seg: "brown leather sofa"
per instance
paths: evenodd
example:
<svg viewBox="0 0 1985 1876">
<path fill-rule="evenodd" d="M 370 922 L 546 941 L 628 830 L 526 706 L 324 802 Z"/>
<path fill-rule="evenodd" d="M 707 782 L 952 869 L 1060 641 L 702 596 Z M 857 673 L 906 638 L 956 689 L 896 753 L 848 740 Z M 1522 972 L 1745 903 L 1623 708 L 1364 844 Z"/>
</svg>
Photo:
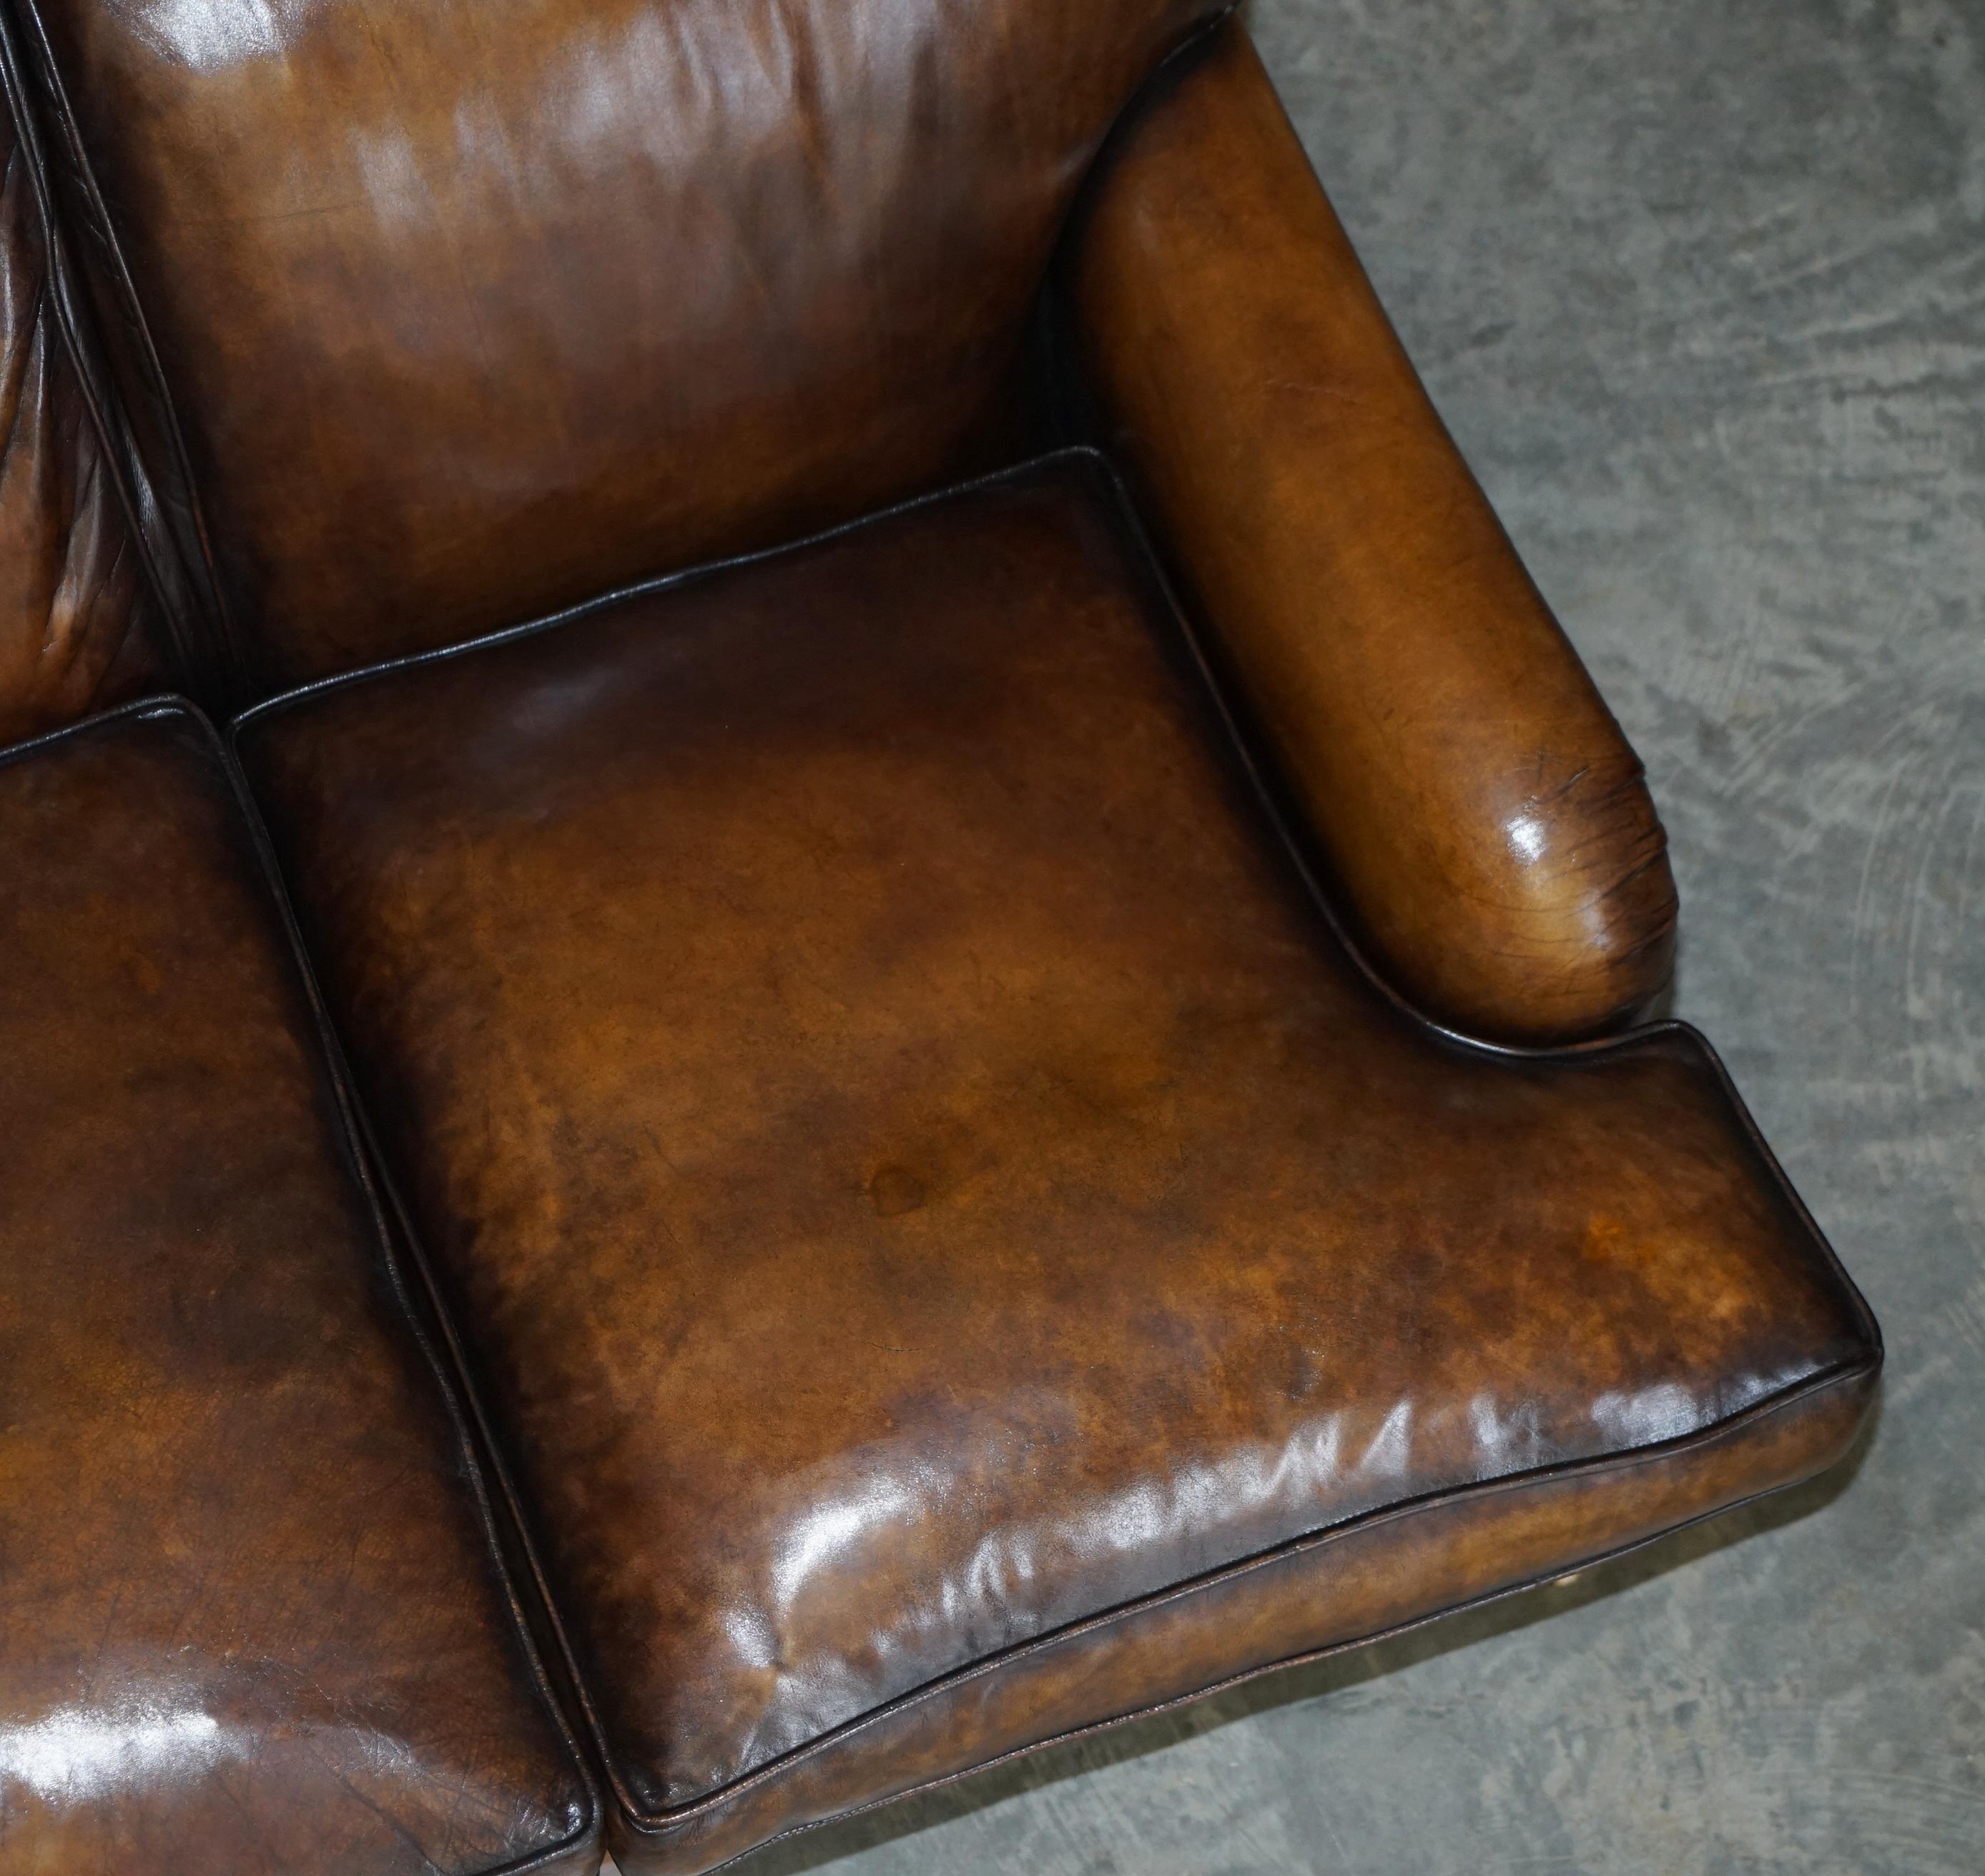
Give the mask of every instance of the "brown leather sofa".
<svg viewBox="0 0 1985 1876">
<path fill-rule="evenodd" d="M 773 1838 L 1091 1728 L 1540 1582 L 1814 1473 L 1851 1444 L 1880 1367 L 1877 1328 L 1694 1032 L 1647 1017 L 1669 972 L 1674 894 L 1641 769 L 1425 399 L 1236 20 L 1194 0 L 7 0 L 0 252 L 8 418 L 0 495 L 0 1871 L 447 1872 L 710 1870 Z"/>
</svg>

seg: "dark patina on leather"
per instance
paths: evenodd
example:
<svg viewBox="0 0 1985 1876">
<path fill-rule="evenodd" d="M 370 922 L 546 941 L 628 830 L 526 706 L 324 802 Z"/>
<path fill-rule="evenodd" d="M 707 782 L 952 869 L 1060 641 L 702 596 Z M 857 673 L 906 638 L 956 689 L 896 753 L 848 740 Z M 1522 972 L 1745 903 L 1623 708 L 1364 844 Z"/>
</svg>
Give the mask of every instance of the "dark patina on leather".
<svg viewBox="0 0 1985 1876">
<path fill-rule="evenodd" d="M 129 530 L 115 468 L 99 430 L 96 411 L 63 332 L 62 299 L 36 167 L 18 137 L 5 59 L 0 56 L 0 746 L 49 730 L 86 714 L 170 686 L 172 662 Z"/>
<path fill-rule="evenodd" d="M 1676 918 L 1664 835 L 1635 757 L 1423 393 L 1238 22 L 1211 0 L 312 0 L 257 7 L 19 0 L 0 8 L 0 737 L 37 731 L 173 680 L 235 727 L 301 922 L 289 918 L 247 786 L 189 706 L 169 700 L 0 756 L 0 1864 L 206 1876 L 593 1869 L 601 1853 L 585 1738 L 627 1876 L 691 1876 L 780 1836 L 1098 1726 L 1532 1584 L 1805 1477 L 1847 1450 L 1872 1398 L 1880 1337 L 1698 1035 L 1659 1023 Z"/>
<path fill-rule="evenodd" d="M 166 1876 L 589 1871 L 599 1863 L 597 1807 L 493 1556 L 476 1466 L 389 1267 L 311 1005 L 236 786 L 210 731 L 186 706 L 146 703 L 0 756 L 0 1112 L 6 1204 L 0 1217 L 0 1868 L 25 1871 L 155 1871 Z"/>
<path fill-rule="evenodd" d="M 1212 0 L 496 0 L 374 8 L 339 0 L 244 13 L 20 0 L 69 212 L 98 230 L 87 257 L 173 540 L 196 569 L 250 690 L 267 690 L 512 623 L 662 569 L 791 538 L 1010 453 L 1023 400 L 1026 324 L 1061 222 L 1098 145 L 1141 79 L 1214 5 Z"/>
<path fill-rule="evenodd" d="M 616 1853 L 630 1871 L 701 1870 L 767 1836 L 1056 1735 L 1559 1572 L 1819 1468 L 1852 1435 L 1879 1356 L 1872 1321 L 1754 1136 L 1705 1045 L 1678 1026 L 1558 1058 L 1459 1046 L 1401 1011 L 1345 958 L 1254 794 L 1189 651 L 1123 538 L 1107 477 L 1076 454 L 791 552 L 256 711 L 240 737 L 395 1175 L 472 1347 L 624 1817 Z"/>
</svg>

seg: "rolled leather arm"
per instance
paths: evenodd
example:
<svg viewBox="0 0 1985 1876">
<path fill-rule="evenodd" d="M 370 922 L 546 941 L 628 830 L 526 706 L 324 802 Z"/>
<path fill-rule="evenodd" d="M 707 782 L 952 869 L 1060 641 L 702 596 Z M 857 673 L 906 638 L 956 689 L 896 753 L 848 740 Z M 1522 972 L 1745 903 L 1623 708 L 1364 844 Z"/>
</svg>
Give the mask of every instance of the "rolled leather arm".
<svg viewBox="0 0 1985 1876">
<path fill-rule="evenodd" d="M 1305 810 L 1355 931 L 1374 963 L 1409 999 L 1450 1027 L 1496 1040 L 1545 1044 L 1590 1036 L 1630 1021 L 1661 988 L 1671 970 L 1675 900 L 1663 834 L 1637 760 L 1425 395 L 1244 33 L 1231 21 L 1123 136 L 1077 239 L 1070 284 L 1079 354 L 1123 463 L 1181 580 Z"/>
</svg>

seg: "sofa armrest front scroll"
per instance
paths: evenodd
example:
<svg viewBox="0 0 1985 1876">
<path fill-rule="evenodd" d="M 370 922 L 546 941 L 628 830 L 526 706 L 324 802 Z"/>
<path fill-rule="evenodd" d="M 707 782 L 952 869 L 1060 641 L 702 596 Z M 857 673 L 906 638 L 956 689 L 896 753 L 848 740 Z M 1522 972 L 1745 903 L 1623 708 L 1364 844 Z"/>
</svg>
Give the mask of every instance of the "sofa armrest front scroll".
<svg viewBox="0 0 1985 1876">
<path fill-rule="evenodd" d="M 1077 238 L 1070 292 L 1079 354 L 1108 428 L 1174 565 L 1278 756 L 1374 964 L 1427 1014 L 1463 1032 L 1503 1041 L 1547 1044 L 1594 1035 L 1632 1019 L 1664 985 L 1671 961 L 1675 899 L 1663 834 L 1633 752 L 1530 578 L 1418 381 L 1244 32 L 1229 22 L 1122 137 Z"/>
</svg>

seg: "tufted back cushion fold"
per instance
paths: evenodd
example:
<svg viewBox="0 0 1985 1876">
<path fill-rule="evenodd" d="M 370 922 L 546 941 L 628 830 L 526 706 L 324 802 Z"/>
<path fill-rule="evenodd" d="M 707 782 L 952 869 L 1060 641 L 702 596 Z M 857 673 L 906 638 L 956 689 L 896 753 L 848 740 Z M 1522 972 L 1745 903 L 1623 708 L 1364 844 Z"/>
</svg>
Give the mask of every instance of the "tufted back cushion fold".
<svg viewBox="0 0 1985 1876">
<path fill-rule="evenodd" d="M 191 517 L 176 540 L 253 690 L 264 690 L 501 627 L 637 578 L 823 525 L 983 460 L 1009 428 L 1028 312 L 1069 200 L 1110 123 L 1143 79 L 1214 5 L 1207 0 L 20 0 L 25 52 L 45 95 L 51 165 L 97 238 L 89 245 L 129 408 L 141 413 L 159 515 Z"/>
<path fill-rule="evenodd" d="M 141 571 L 112 468 L 60 324 L 53 267 L 31 165 L 18 137 L 12 97 L 0 98 L 0 746 L 55 729 L 80 717 L 170 684 L 176 679 Z"/>
</svg>

